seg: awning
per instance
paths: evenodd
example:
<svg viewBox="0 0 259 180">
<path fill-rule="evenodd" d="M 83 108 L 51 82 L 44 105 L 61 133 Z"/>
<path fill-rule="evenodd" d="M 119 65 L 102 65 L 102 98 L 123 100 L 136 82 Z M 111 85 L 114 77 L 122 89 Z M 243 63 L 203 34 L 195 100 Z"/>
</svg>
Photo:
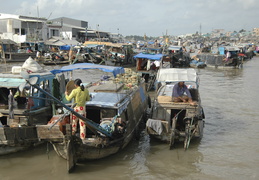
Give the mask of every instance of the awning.
<svg viewBox="0 0 259 180">
<path fill-rule="evenodd" d="M 170 46 L 166 49 L 171 50 L 178 51 L 183 47 L 179 46 Z"/>
<path fill-rule="evenodd" d="M 152 54 L 140 53 L 136 55 L 135 54 L 134 58 L 140 58 L 154 60 L 161 60 L 164 55 L 162 54 Z"/>
<path fill-rule="evenodd" d="M 117 74 L 121 74 L 126 72 L 125 71 L 123 67 L 118 67 L 102 65 L 89 63 L 75 63 L 77 64 L 67 65 L 69 66 L 64 66 L 60 69 L 58 69 L 50 71 L 51 73 L 55 74 L 59 73 L 72 71 L 78 69 L 86 70 L 91 69 L 97 69 L 101 70 L 105 72 L 109 72 L 113 73 L 113 74 L 115 78 Z"/>
<path fill-rule="evenodd" d="M 3 87 L 8 89 L 11 88 L 18 88 L 19 86 L 20 85 L 25 82 L 26 82 L 25 79 L 19 78 L 21 79 L 15 78 L 0 78 L 0 83 L 1 81 L 0 86 L 0 88 L 4 88 Z"/>
<path fill-rule="evenodd" d="M 190 68 L 164 68 L 166 69 L 160 68 L 157 74 L 157 81 L 160 82 L 178 82 L 182 81 L 189 82 L 194 82 L 198 83 L 198 79 L 197 74 L 195 70 L 196 69 Z"/>
</svg>

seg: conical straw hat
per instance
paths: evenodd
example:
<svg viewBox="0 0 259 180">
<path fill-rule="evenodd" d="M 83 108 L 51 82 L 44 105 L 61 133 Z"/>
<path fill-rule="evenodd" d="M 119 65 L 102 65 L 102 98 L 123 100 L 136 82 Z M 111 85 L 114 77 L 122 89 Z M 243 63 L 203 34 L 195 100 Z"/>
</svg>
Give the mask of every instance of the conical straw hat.
<svg viewBox="0 0 259 180">
<path fill-rule="evenodd" d="M 72 91 L 74 88 L 75 90 L 74 81 L 75 80 L 70 80 L 66 85 L 66 91 L 68 92 L 68 96 Z"/>
</svg>

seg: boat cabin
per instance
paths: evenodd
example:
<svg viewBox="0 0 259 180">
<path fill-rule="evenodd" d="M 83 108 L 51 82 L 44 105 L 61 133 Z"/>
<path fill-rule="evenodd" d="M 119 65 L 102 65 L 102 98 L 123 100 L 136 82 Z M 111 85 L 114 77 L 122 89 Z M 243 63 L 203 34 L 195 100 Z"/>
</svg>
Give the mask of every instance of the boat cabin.
<svg viewBox="0 0 259 180">
<path fill-rule="evenodd" d="M 0 73 L 0 112 L 2 117 L 0 118 L 2 125 L 7 125 L 9 126 L 13 124 L 14 126 L 19 124 L 22 125 L 31 125 L 39 123 L 46 124 L 48 118 L 52 116 L 51 113 L 50 102 L 46 98 L 46 96 L 33 87 L 25 86 L 22 92 L 21 92 L 18 87 L 26 83 L 25 79 L 19 74 L 15 73 Z M 30 73 L 28 77 L 37 77 L 38 79 L 36 83 L 38 85 L 49 92 L 52 92 L 53 83 L 54 75 L 48 72 L 44 73 Z M 13 117 L 10 117 L 10 113 L 13 113 Z M 46 117 L 44 122 L 43 117 Z M 10 97 L 13 96 L 13 98 Z"/>
<path fill-rule="evenodd" d="M 152 54 L 140 53 L 134 56 L 134 57 L 136 60 L 136 71 L 140 77 L 144 78 L 146 83 L 148 82 L 151 77 L 155 78 L 156 72 L 160 67 L 161 61 L 164 55 L 162 54 Z"/>
</svg>

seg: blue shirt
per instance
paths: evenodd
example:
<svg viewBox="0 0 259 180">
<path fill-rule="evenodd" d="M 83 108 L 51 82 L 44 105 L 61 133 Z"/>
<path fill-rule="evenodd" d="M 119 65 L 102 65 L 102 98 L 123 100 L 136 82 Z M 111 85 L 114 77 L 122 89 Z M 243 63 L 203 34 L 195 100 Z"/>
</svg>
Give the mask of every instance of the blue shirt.
<svg viewBox="0 0 259 180">
<path fill-rule="evenodd" d="M 186 94 L 190 99 L 191 97 L 191 95 L 186 85 L 182 86 L 184 87 L 179 87 L 179 84 L 178 83 L 174 85 L 173 90 L 172 96 L 175 97 L 179 97 L 184 95 L 185 92 Z"/>
</svg>

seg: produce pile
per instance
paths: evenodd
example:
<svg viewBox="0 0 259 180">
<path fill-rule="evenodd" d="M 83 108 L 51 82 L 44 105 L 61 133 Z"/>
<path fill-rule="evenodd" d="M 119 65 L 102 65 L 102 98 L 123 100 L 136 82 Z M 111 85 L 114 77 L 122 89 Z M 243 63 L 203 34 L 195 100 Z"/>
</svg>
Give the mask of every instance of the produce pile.
<svg viewBox="0 0 259 180">
<path fill-rule="evenodd" d="M 140 81 L 140 78 L 137 73 L 128 68 L 125 68 L 125 73 L 123 74 L 117 74 L 116 78 L 113 80 L 115 84 L 116 83 L 121 83 L 125 84 L 124 89 L 128 89 L 138 85 Z"/>
</svg>

